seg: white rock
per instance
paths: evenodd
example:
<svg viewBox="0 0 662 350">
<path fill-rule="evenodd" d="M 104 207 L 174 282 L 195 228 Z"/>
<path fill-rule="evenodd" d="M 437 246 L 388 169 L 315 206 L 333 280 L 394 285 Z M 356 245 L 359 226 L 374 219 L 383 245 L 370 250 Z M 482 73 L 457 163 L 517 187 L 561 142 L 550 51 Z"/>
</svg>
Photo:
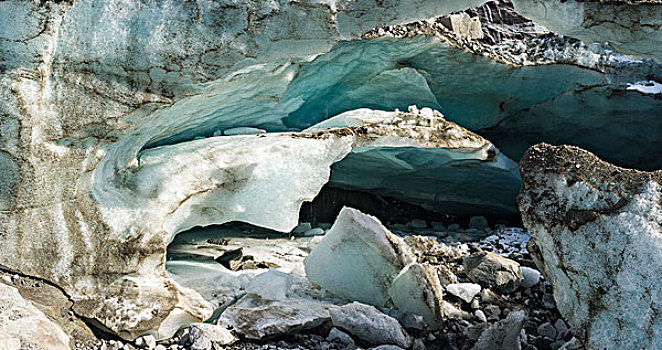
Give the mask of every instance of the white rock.
<svg viewBox="0 0 662 350">
<path fill-rule="evenodd" d="M 156 340 L 153 335 L 147 335 L 140 337 L 135 340 L 135 345 L 140 348 L 145 349 L 153 350 L 156 346 Z"/>
<path fill-rule="evenodd" d="M 292 284 L 292 276 L 286 273 L 281 272 L 274 268 L 269 268 L 269 270 L 259 275 L 252 279 L 246 288 L 246 292 L 258 295 L 263 299 L 274 300 L 282 300 L 286 298 L 288 290 Z"/>
<path fill-rule="evenodd" d="M 372 306 L 355 302 L 330 310 L 332 323 L 336 326 L 346 330 L 366 343 L 374 345 L 387 344 L 392 344 L 407 348 L 411 346 L 412 340 L 396 319 L 384 314 Z"/>
<path fill-rule="evenodd" d="M 188 338 L 191 344 L 191 350 L 202 350 L 215 349 L 225 345 L 230 345 L 238 340 L 231 331 L 219 325 L 200 323 L 194 323 L 189 326 L 188 331 Z"/>
<path fill-rule="evenodd" d="M 449 284 L 444 287 L 448 293 L 453 294 L 467 303 L 470 303 L 475 296 L 481 291 L 481 286 L 477 284 L 471 283 L 459 283 L 455 284 Z"/>
<path fill-rule="evenodd" d="M 235 304 L 227 308 L 220 316 L 218 324 L 232 329 L 239 334 L 249 339 L 260 339 L 318 326 L 331 319 L 330 311 L 339 308 L 336 306 L 306 299 L 269 300 L 261 299 L 258 295 L 247 294 Z"/>
<path fill-rule="evenodd" d="M 425 117 L 428 118 L 434 118 L 435 116 L 433 109 L 432 109 L 428 107 L 425 107 L 420 109 L 420 114 Z"/>
<path fill-rule="evenodd" d="M 523 266 L 521 266 L 522 274 L 524 279 L 523 280 L 520 285 L 523 288 L 527 288 L 532 287 L 536 285 L 540 282 L 541 275 L 540 272 L 535 269 Z"/>
<path fill-rule="evenodd" d="M 482 310 L 476 310 L 475 309 L 474 314 L 481 322 L 487 322 L 487 320 L 486 316 Z"/>
<path fill-rule="evenodd" d="M 304 260 L 306 275 L 311 281 L 340 296 L 378 306 L 383 306 L 388 299 L 388 287 L 398 274 L 405 266 L 413 261 L 413 255 L 407 245 L 398 237 L 392 234 L 374 217 L 363 214 L 357 210 L 345 207 L 341 211 L 334 225 L 326 234 L 319 245 L 313 249 L 309 256 Z"/>
</svg>

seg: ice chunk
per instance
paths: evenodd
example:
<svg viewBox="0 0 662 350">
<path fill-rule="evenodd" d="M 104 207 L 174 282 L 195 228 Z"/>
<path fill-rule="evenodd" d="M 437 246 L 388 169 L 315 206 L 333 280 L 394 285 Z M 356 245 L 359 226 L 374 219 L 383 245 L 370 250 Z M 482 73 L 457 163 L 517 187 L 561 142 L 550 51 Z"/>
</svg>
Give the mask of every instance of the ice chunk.
<svg viewBox="0 0 662 350">
<path fill-rule="evenodd" d="M 405 268 L 396 278 L 391 285 L 388 290 L 389 295 L 395 306 L 402 311 L 422 316 L 426 323 L 433 329 L 437 329 L 443 316 L 441 311 L 443 291 L 438 277 L 434 267 L 426 264 L 412 264 Z"/>
<path fill-rule="evenodd" d="M 286 273 L 281 272 L 274 268 L 270 268 L 267 272 L 261 274 L 254 278 L 249 284 L 246 289 L 246 293 L 252 293 L 258 295 L 263 299 L 276 300 L 282 300 L 286 298 L 287 292 L 292 284 L 292 276 Z"/>
<path fill-rule="evenodd" d="M 383 306 L 388 299 L 387 289 L 393 280 L 404 267 L 413 261 L 413 255 L 407 245 L 398 237 L 389 232 L 376 218 L 362 213 L 354 209 L 343 207 L 336 221 L 320 243 L 304 261 L 306 274 L 311 281 L 336 294 L 351 299 L 378 306 Z"/>
</svg>

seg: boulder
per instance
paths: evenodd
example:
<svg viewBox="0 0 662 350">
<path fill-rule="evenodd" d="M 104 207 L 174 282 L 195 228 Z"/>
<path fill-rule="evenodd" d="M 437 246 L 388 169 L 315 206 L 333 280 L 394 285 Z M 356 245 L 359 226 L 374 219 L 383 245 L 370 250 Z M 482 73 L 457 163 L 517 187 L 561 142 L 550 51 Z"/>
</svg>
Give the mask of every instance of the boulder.
<svg viewBox="0 0 662 350">
<path fill-rule="evenodd" d="M 493 289 L 502 293 L 510 293 L 516 290 L 523 280 L 522 272 L 518 263 L 514 261 L 492 253 L 481 252 L 475 253 L 463 259 L 463 263 L 467 276 L 474 282 L 479 284 L 484 287 Z"/>
<path fill-rule="evenodd" d="M 529 248 L 537 266 L 554 288 L 553 296 L 559 311 L 577 337 L 589 348 L 648 348 L 662 348 L 662 320 L 657 310 L 662 309 L 660 293 L 662 261 L 662 172 L 645 172 L 621 168 L 600 160 L 594 155 L 577 147 L 540 144 L 529 148 L 520 165 L 524 182 L 519 200 L 524 226 L 532 233 Z"/>
<path fill-rule="evenodd" d="M 412 345 L 412 340 L 396 319 L 384 314 L 374 307 L 356 302 L 338 308 L 330 309 L 332 323 L 336 326 L 347 331 L 367 343 L 372 345 L 393 344 L 404 348 L 408 348 Z"/>
<path fill-rule="evenodd" d="M 330 311 L 338 308 L 337 306 L 326 304 L 312 300 L 303 299 L 267 300 L 253 294 L 247 294 L 236 303 L 224 310 L 219 319 L 218 324 L 231 329 L 235 332 L 249 339 L 261 339 L 285 334 L 294 331 L 316 327 L 331 319 Z"/>
</svg>

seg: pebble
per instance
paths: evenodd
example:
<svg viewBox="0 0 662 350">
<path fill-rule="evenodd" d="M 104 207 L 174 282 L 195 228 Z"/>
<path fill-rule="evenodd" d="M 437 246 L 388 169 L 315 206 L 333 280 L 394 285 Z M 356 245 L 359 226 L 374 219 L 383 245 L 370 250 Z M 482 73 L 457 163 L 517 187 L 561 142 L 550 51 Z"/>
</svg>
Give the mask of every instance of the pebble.
<svg viewBox="0 0 662 350">
<path fill-rule="evenodd" d="M 554 328 L 556 329 L 557 333 L 557 339 L 563 339 L 568 332 L 568 329 L 566 324 L 563 319 L 558 319 L 554 324 Z"/>
<path fill-rule="evenodd" d="M 543 295 L 542 302 L 543 307 L 547 309 L 552 309 L 556 308 L 556 304 L 552 294 L 549 294 L 547 293 Z"/>
<path fill-rule="evenodd" d="M 487 322 L 487 318 L 483 311 L 481 310 L 475 310 L 474 315 L 482 322 Z"/>
<path fill-rule="evenodd" d="M 556 339 L 557 333 L 557 332 L 555 328 L 551 323 L 547 322 L 546 322 L 537 327 L 537 331 L 538 335 L 552 339 Z"/>
<path fill-rule="evenodd" d="M 521 266 L 522 274 L 524 278 L 520 285 L 523 288 L 528 288 L 532 287 L 536 285 L 540 282 L 541 273 L 538 271 L 532 268 Z"/>
</svg>

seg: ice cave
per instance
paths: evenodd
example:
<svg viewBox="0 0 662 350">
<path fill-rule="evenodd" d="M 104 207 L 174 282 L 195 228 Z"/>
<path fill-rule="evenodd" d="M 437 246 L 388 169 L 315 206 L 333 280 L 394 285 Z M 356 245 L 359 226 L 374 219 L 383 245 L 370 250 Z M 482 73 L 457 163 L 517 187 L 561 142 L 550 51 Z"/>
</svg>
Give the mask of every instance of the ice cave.
<svg viewBox="0 0 662 350">
<path fill-rule="evenodd" d="M 662 82 L 662 0 L 156 0 L 0 0 L 0 350 L 219 350 L 223 349 L 522 350 L 662 349 Z"/>
</svg>

